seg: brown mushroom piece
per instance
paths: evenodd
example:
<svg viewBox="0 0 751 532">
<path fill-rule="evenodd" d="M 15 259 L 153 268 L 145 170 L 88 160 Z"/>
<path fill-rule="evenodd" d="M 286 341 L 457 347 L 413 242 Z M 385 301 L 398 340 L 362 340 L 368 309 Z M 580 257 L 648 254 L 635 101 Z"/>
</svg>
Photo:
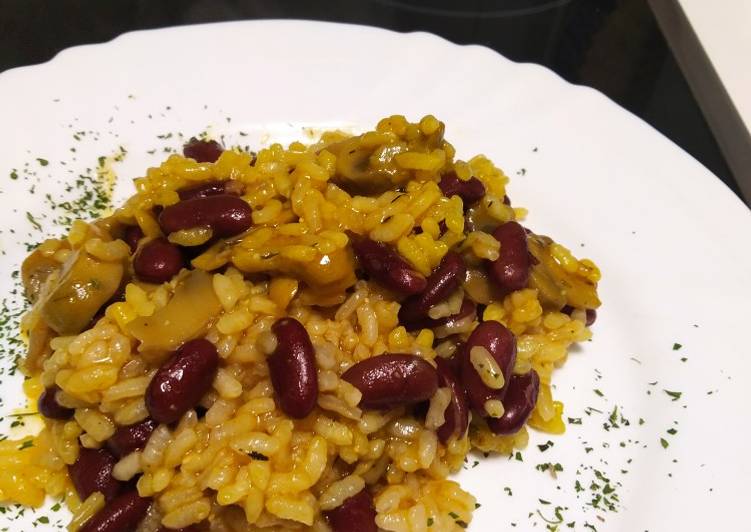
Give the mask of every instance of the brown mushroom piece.
<svg viewBox="0 0 751 532">
<path fill-rule="evenodd" d="M 539 297 L 543 305 L 558 310 L 567 304 L 576 308 L 594 309 L 599 307 L 601 303 L 597 295 L 596 284 L 576 275 L 567 272 L 555 259 L 551 253 L 550 248 L 554 241 L 548 237 L 529 233 L 528 238 L 529 253 L 536 259 L 537 263 L 532 267 L 530 275 L 530 286 L 538 290 Z"/>
<path fill-rule="evenodd" d="M 50 278 L 39 296 L 39 305 L 41 316 L 47 325 L 60 335 L 77 334 L 85 328 L 103 305 L 114 296 L 121 284 L 125 270 L 123 263 L 101 261 L 89 255 L 84 250 L 78 250 L 66 261 L 56 278 Z"/>
<path fill-rule="evenodd" d="M 59 270 L 62 266 L 58 261 L 48 254 L 43 253 L 40 249 L 35 249 L 23 262 L 21 268 L 21 275 L 26 297 L 33 303 L 37 300 L 47 278 L 53 273 Z"/>
<path fill-rule="evenodd" d="M 37 319 L 33 326 L 29 329 L 28 334 L 29 341 L 26 355 L 21 362 L 21 367 L 25 374 L 30 375 L 43 369 L 43 362 L 52 352 L 49 344 L 50 340 L 56 336 L 51 328 L 41 319 Z"/>
<path fill-rule="evenodd" d="M 440 122 L 438 127 L 430 134 L 419 133 L 413 136 L 408 136 L 409 140 L 401 140 L 394 136 L 390 137 L 388 133 L 370 133 L 345 139 L 328 145 L 324 148 L 336 156 L 336 167 L 332 182 L 352 194 L 376 194 L 401 186 L 412 178 L 412 173 L 396 164 L 395 159 L 397 155 L 406 151 L 428 153 L 439 148 L 445 148 L 446 144 L 443 138 L 446 126 Z"/>
<path fill-rule="evenodd" d="M 325 254 L 317 253 L 313 260 L 302 262 L 291 259 L 276 251 L 279 247 L 303 243 L 295 237 L 284 235 L 277 235 L 269 248 L 263 246 L 252 249 L 248 249 L 241 245 L 234 247 L 231 253 L 231 263 L 245 273 L 280 273 L 303 281 L 307 286 L 307 293 L 318 305 L 327 306 L 333 302 L 340 302 L 340 296 L 357 281 L 355 270 L 356 265 L 353 253 L 349 246 Z M 251 229 L 246 238 L 252 238 L 255 230 Z"/>
<path fill-rule="evenodd" d="M 201 270 L 193 270 L 179 282 L 171 299 L 166 305 L 147 317 L 141 317 L 129 323 L 127 327 L 128 332 L 141 342 L 139 352 L 160 356 L 175 350 L 184 343 L 203 334 L 211 322 L 220 312 L 222 307 L 213 289 L 212 276 Z"/>
<path fill-rule="evenodd" d="M 539 299 L 543 307 L 555 310 L 560 310 L 566 303 L 566 295 L 562 288 L 556 281 L 546 266 L 538 263 L 532 266 L 529 277 L 529 286 L 537 290 Z"/>
<path fill-rule="evenodd" d="M 465 226 L 468 231 L 481 231 L 491 233 L 496 229 L 501 222 L 490 213 L 490 207 L 491 203 L 485 198 L 467 209 L 465 213 Z"/>
<path fill-rule="evenodd" d="M 326 149 L 336 156 L 336 169 L 332 181 L 351 194 L 377 194 L 392 188 L 396 188 L 410 179 L 410 173 L 398 167 L 393 161 L 393 157 L 399 153 L 407 150 L 407 146 L 401 143 L 373 146 L 363 145 L 361 136 L 355 136 L 327 146 Z"/>
<path fill-rule="evenodd" d="M 488 305 L 494 300 L 501 301 L 504 295 L 495 283 L 491 282 L 485 270 L 478 266 L 467 267 L 467 272 L 465 277 L 462 281 L 462 287 L 469 298 L 476 303 L 484 305 Z"/>
</svg>

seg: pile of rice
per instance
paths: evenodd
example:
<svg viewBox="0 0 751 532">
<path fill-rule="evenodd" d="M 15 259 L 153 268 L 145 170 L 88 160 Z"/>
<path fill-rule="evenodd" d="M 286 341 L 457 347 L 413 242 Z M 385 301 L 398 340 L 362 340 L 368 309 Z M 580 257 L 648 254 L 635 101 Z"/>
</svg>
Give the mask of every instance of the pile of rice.
<svg viewBox="0 0 751 532">
<path fill-rule="evenodd" d="M 453 169 L 461 180 L 476 177 L 485 185 L 487 212 L 499 223 L 523 218 L 525 211 L 503 203 L 509 178 L 481 154 L 465 162 L 454 159 L 454 148 L 444 141 L 434 149 L 419 149 L 420 141 L 444 126 L 431 115 L 411 124 L 403 116 L 390 116 L 359 140 L 367 145 L 407 145 L 391 162 L 409 175 L 407 182 L 382 192 L 355 196 L 331 181 L 337 169 L 336 156 L 325 147 L 348 136 L 339 132 L 326 133 L 316 146 L 293 143 L 286 149 L 277 143 L 256 153 L 228 150 L 214 163 L 201 163 L 175 154 L 134 182 L 137 191 L 111 218 L 96 222 L 76 221 L 66 238 L 46 240 L 36 252 L 62 264 L 78 249 L 102 261 L 128 261 L 129 248 L 111 235 L 118 225 L 138 225 L 148 238 L 162 234 L 153 209 L 179 202 L 177 190 L 206 181 L 234 179 L 246 185 L 242 198 L 252 207 L 253 228 L 234 241 L 217 243 L 192 260 L 192 268 L 209 272 L 214 293 L 222 306 L 203 335 L 216 346 L 222 361 L 210 392 L 174 426 L 159 425 L 143 449 L 121 459 L 113 474 L 120 480 L 135 480 L 139 495 L 153 498 L 155 506 L 140 530 L 175 529 L 208 522 L 212 530 L 300 529 L 331 530 L 323 514 L 367 486 L 373 495 L 378 528 L 395 531 L 458 530 L 470 524 L 476 500 L 449 477 L 460 468 L 471 449 L 507 454 L 528 444 L 527 427 L 510 436 L 495 436 L 484 423 L 472 422 L 466 435 L 443 444 L 412 410 L 400 407 L 385 411 L 364 411 L 358 407 L 359 392 L 339 376 L 354 363 L 387 352 L 414 353 L 429 361 L 452 353 L 454 348 L 427 329 L 409 332 L 398 322 L 399 301 L 387 290 L 363 278 L 320 291 L 304 280 L 315 273 L 312 260 L 348 247 L 351 231 L 391 245 L 421 274 L 428 276 L 451 248 L 479 261 L 498 258 L 499 244 L 488 233 L 466 229 L 462 199 L 444 196 L 437 184 L 441 174 Z M 38 507 L 47 495 L 63 499 L 74 515 L 69 530 L 75 531 L 106 504 L 100 492 L 79 500 L 65 467 L 75 462 L 81 448 L 100 448 L 118 427 L 136 423 L 149 417 L 143 395 L 161 361 L 141 354 L 127 324 L 153 314 L 169 302 L 185 271 L 166 284 L 149 284 L 130 279 L 120 300 L 109 304 L 90 327 L 77 335 L 49 337 L 43 359 L 27 362 L 25 390 L 34 401 L 47 386 L 59 385 L 58 402 L 76 411 L 69 421 L 48 420 L 31 444 L 8 440 L 0 442 L 0 499 Z M 516 335 L 519 349 L 514 372 L 538 371 L 541 383 L 537 405 L 527 425 L 555 435 L 563 432 L 562 404 L 553 399 L 550 385 L 553 372 L 565 362 L 569 345 L 591 338 L 581 313 L 567 313 L 547 307 L 535 288 L 524 288 L 482 306 L 481 320 L 498 320 Z M 293 316 L 306 327 L 315 349 L 320 393 L 313 413 L 301 420 L 288 418 L 277 406 L 265 359 L 269 328 L 282 316 Z M 576 260 L 564 246 L 553 244 L 554 259 L 570 274 L 596 286 L 600 272 L 590 260 Z M 291 267 L 262 276 L 259 260 L 275 256 Z M 24 331 L 33 333 L 41 318 L 36 307 L 23 320 Z"/>
</svg>

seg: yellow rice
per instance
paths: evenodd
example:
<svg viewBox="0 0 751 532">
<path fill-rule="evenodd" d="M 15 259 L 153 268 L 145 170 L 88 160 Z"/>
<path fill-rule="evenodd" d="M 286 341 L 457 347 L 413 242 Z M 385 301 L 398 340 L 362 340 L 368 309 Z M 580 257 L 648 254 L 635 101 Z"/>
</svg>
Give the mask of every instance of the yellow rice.
<svg viewBox="0 0 751 532">
<path fill-rule="evenodd" d="M 460 197 L 445 198 L 437 184 L 440 174 L 452 168 L 462 180 L 475 175 L 486 186 L 485 208 L 498 223 L 514 220 L 521 211 L 503 203 L 509 178 L 482 155 L 460 162 L 448 142 L 429 150 L 410 149 L 397 153 L 393 164 L 410 176 L 402 188 L 369 195 L 350 194 L 332 182 L 338 159 L 326 146 L 348 136 L 334 131 L 313 146 L 274 144 L 254 154 L 226 150 L 215 163 L 199 163 L 175 154 L 134 181 L 136 192 L 108 222 L 140 226 L 147 237 L 161 234 L 152 208 L 178 202 L 177 190 L 206 181 L 234 179 L 246 185 L 243 197 L 253 208 L 253 227 L 232 247 L 214 245 L 192 261 L 192 267 L 211 271 L 211 286 L 221 308 L 204 334 L 217 347 L 222 361 L 211 390 L 201 401 L 205 416 L 189 410 L 175 427 L 158 426 L 143 450 L 123 458 L 114 469 L 117 479 L 137 478 L 138 493 L 153 498 L 163 527 L 178 528 L 205 521 L 230 523 L 244 521 L 249 529 L 329 529 L 323 514 L 367 486 L 374 495 L 377 525 L 384 530 L 403 531 L 442 530 L 459 530 L 471 522 L 476 499 L 448 477 L 459 469 L 470 449 L 507 454 L 527 444 L 527 428 L 512 436 L 494 436 L 483 423 L 472 423 L 467 436 L 442 444 L 436 436 L 449 396 L 444 388 L 433 398 L 425 424 L 400 407 L 384 412 L 359 409 L 360 391 L 338 377 L 354 363 L 385 352 L 414 353 L 428 360 L 451 354 L 453 347 L 429 330 L 407 332 L 398 319 L 399 304 L 388 291 L 371 282 L 358 281 L 349 292 L 314 293 L 301 277 L 279 271 L 269 278 L 247 275 L 262 256 L 274 256 L 301 269 L 321 255 L 348 248 L 348 230 L 390 244 L 417 270 L 428 276 L 450 248 L 492 261 L 499 256 L 499 243 L 486 232 L 467 230 Z M 44 386 L 59 385 L 61 402 L 76 409 L 71 421 L 48 421 L 29 447 L 21 441 L 0 441 L 0 500 L 39 507 L 47 495 L 64 498 L 73 515 L 73 531 L 105 504 L 99 493 L 80 502 L 65 471 L 76 460 L 80 447 L 100 448 L 118 426 L 136 423 L 149 416 L 142 397 L 159 362 L 141 356 L 127 325 L 166 307 L 176 289 L 177 279 L 162 286 L 129 281 L 122 301 L 111 303 L 91 328 L 73 336 L 54 338 L 42 365 L 29 369 L 31 398 L 36 399 Z M 551 433 L 563 433 L 562 405 L 553 399 L 550 386 L 553 372 L 566 361 L 568 346 L 591 337 L 582 320 L 545 307 L 536 288 L 525 288 L 486 305 L 481 319 L 500 321 L 516 335 L 519 346 L 515 372 L 537 371 L 543 384 L 529 426 Z M 315 347 L 320 393 L 316 410 L 304 420 L 290 420 L 276 405 L 265 358 L 276 347 L 269 327 L 281 316 L 293 316 L 305 326 Z M 124 241 L 108 239 L 97 225 L 78 221 L 65 239 L 45 241 L 39 249 L 62 264 L 77 249 L 103 261 L 119 261 L 129 253 Z M 410 146 L 410 142 L 434 134 L 442 124 L 430 115 L 413 125 L 400 116 L 384 118 L 361 142 Z M 556 243 L 551 247 L 554 260 L 569 274 L 595 285 L 600 273 L 590 260 L 577 260 L 567 249 Z M 203 242 L 211 235 L 180 233 L 169 237 L 179 244 Z M 503 375 L 497 369 L 483 377 L 494 388 L 503 386 Z M 23 322 L 28 331 L 40 318 L 34 308 Z M 477 347 L 472 359 L 488 361 L 488 351 Z M 435 310 L 437 317 L 455 312 L 454 307 Z M 486 407 L 500 416 L 503 404 L 490 404 Z"/>
</svg>

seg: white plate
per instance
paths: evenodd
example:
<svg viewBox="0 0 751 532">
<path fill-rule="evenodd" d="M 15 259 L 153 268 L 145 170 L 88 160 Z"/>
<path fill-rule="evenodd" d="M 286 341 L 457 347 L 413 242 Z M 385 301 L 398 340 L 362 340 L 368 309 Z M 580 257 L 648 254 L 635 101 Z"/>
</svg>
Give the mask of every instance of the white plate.
<svg viewBox="0 0 751 532">
<path fill-rule="evenodd" d="M 751 466 L 746 458 L 748 430 L 748 303 L 751 299 L 751 213 L 720 181 L 664 137 L 593 90 L 570 85 L 540 66 L 516 64 L 481 46 L 458 46 L 426 33 L 398 34 L 373 28 L 296 21 L 262 21 L 188 27 L 128 34 L 106 44 L 69 49 L 47 64 L 13 70 L 0 75 L 0 195 L 1 291 L 8 294 L 15 284 L 7 274 L 18 267 L 26 244 L 43 238 L 26 217 L 28 211 L 47 233 L 56 231 L 42 194 L 65 197 L 64 184 L 122 146 L 128 151 L 123 163 L 116 164 L 118 200 L 132 191 L 130 180 L 163 157 L 162 147 L 180 148 L 178 138 L 156 138 L 175 131 L 190 135 L 209 126 L 232 142 L 254 145 L 274 138 L 305 138 L 304 126 L 351 125 L 368 128 L 380 117 L 398 112 L 414 119 L 431 112 L 447 123 L 447 136 L 463 158 L 486 153 L 512 177 L 510 194 L 515 203 L 530 208 L 529 226 L 596 260 L 602 269 L 602 306 L 593 341 L 574 351 L 566 367 L 556 375 L 556 395 L 566 403 L 566 417 L 583 418 L 561 438 L 534 434 L 522 462 L 500 458 L 485 460 L 457 477 L 482 503 L 471 526 L 473 530 L 546 529 L 541 516 L 554 521 L 554 506 L 561 506 L 564 523 L 575 522 L 574 530 L 624 531 L 737 530 L 737 516 L 743 512 Z M 590 507 L 595 468 L 617 485 L 617 513 Z M 5 413 L 18 403 L 18 379 L 5 378 L 2 387 Z M 603 426 L 616 405 L 631 424 L 605 430 Z M 555 479 L 534 467 L 545 462 L 560 463 L 564 469 Z M 0 523 L 16 530 L 29 530 L 10 517 L 16 510 L 0 515 Z M 536 446 L 549 440 L 555 445 L 543 453 Z M 52 523 L 65 522 L 60 512 L 52 514 Z M 675 402 L 664 390 L 683 392 Z M 20 179 L 8 178 L 14 168 Z M 577 479 L 585 491 L 576 492 Z"/>
</svg>

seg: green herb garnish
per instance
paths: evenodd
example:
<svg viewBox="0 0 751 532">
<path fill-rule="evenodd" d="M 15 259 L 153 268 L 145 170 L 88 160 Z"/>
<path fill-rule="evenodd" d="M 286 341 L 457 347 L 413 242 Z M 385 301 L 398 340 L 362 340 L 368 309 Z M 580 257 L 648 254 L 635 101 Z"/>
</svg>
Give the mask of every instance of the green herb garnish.
<svg viewBox="0 0 751 532">
<path fill-rule="evenodd" d="M 665 388 L 664 392 L 671 397 L 673 401 L 676 401 L 680 399 L 682 395 L 682 392 L 672 391 L 666 390 Z"/>
</svg>

